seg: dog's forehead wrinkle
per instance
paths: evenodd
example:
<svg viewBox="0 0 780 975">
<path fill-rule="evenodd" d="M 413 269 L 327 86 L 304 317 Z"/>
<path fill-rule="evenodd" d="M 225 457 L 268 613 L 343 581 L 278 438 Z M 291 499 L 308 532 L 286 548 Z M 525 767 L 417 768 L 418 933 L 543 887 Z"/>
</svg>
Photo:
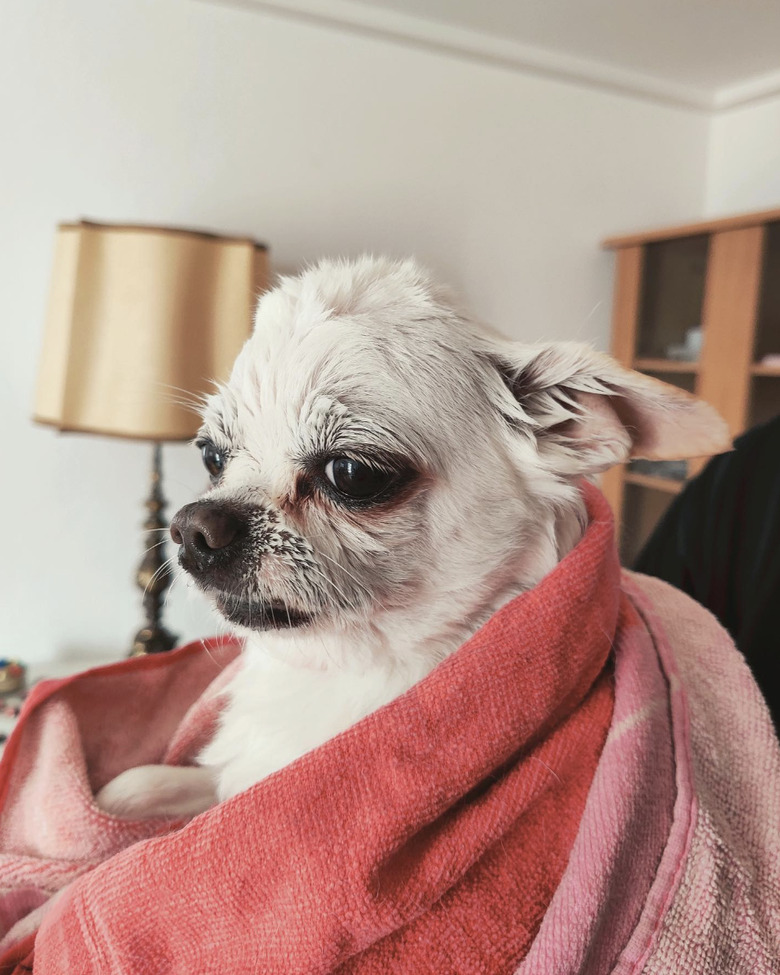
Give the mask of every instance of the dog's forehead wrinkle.
<svg viewBox="0 0 780 975">
<path fill-rule="evenodd" d="M 419 433 L 383 408 L 382 403 L 371 402 L 365 397 L 316 393 L 304 405 L 301 415 L 302 431 L 306 439 L 309 452 L 316 454 L 327 454 L 342 450 L 364 460 L 398 460 L 405 456 L 410 461 L 422 462 Z"/>
<path fill-rule="evenodd" d="M 230 384 L 219 384 L 216 392 L 206 399 L 202 413 L 202 423 L 199 436 L 214 441 L 218 446 L 231 447 L 240 439 L 239 419 L 240 409 L 239 400 Z"/>
</svg>

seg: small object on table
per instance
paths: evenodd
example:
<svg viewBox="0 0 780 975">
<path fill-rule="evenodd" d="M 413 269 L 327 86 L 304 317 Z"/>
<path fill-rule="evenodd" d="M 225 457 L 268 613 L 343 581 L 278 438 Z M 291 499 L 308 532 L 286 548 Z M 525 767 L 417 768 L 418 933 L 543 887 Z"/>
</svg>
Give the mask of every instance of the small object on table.
<svg viewBox="0 0 780 975">
<path fill-rule="evenodd" d="M 6 741 L 21 710 L 26 692 L 26 667 L 19 661 L 0 657 L 0 746 Z"/>
<path fill-rule="evenodd" d="M 23 692 L 25 688 L 26 672 L 26 668 L 20 661 L 4 658 L 0 658 L 0 695 Z"/>
</svg>

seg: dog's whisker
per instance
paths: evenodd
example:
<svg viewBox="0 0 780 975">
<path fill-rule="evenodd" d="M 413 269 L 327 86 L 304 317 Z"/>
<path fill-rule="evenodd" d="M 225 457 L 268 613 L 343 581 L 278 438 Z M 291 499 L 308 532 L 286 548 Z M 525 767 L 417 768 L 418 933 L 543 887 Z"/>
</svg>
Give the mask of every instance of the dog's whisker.
<svg viewBox="0 0 780 975">
<path fill-rule="evenodd" d="M 154 572 L 147 582 L 142 594 L 145 596 L 149 589 L 160 575 L 167 569 L 171 568 L 169 559 L 166 559 Z"/>
<path fill-rule="evenodd" d="M 158 577 L 164 572 L 172 569 L 175 563 L 175 559 L 170 557 L 169 557 L 157 568 L 147 583 L 142 594 L 145 596 L 150 588 Z"/>
<path fill-rule="evenodd" d="M 332 611 L 349 610 L 356 611 L 361 607 L 356 599 L 345 591 L 333 580 L 316 567 L 312 567 L 311 571 L 316 579 L 320 580 L 326 591 L 315 589 L 314 596 L 317 602 L 327 600 L 327 608 Z M 333 592 L 337 598 L 334 599 Z"/>
<path fill-rule="evenodd" d="M 198 394 L 178 386 L 171 384 L 159 382 L 156 386 L 165 392 L 165 396 L 168 401 L 186 408 L 193 412 L 201 414 L 206 405 L 208 400 L 208 396 L 204 394 Z"/>
<path fill-rule="evenodd" d="M 224 665 L 219 664 L 207 644 L 204 638 L 201 642 L 201 646 L 206 654 L 218 670 L 224 669 Z M 219 633 L 216 634 L 219 636 Z"/>
<path fill-rule="evenodd" d="M 163 601 L 163 610 L 167 609 L 172 595 L 176 586 L 183 582 L 186 586 L 186 574 L 182 568 L 177 563 L 172 567 L 173 569 L 171 584 L 167 589 Z"/>
<path fill-rule="evenodd" d="M 316 578 L 320 579 L 327 586 L 332 589 L 341 597 L 345 600 L 350 598 L 341 586 L 330 576 L 325 573 L 322 567 L 313 562 L 307 565 L 306 571 L 308 575 L 310 572 Z"/>
<path fill-rule="evenodd" d="M 155 549 L 160 547 L 164 545 L 166 540 L 164 538 L 149 546 L 143 551 L 142 555 L 146 555 Z"/>
<path fill-rule="evenodd" d="M 370 598 L 372 594 L 369 589 L 358 580 L 356 576 L 344 567 L 344 565 L 326 554 L 322 552 L 318 552 L 318 557 L 323 557 L 339 568 L 346 575 Z"/>
<path fill-rule="evenodd" d="M 326 586 L 334 590 L 337 596 L 339 596 L 343 604 L 349 609 L 356 610 L 360 608 L 359 604 L 356 598 L 348 594 L 330 577 L 325 574 L 319 567 L 313 566 L 313 570 L 320 579 L 324 582 Z M 334 608 L 338 608 L 337 604 Z"/>
</svg>

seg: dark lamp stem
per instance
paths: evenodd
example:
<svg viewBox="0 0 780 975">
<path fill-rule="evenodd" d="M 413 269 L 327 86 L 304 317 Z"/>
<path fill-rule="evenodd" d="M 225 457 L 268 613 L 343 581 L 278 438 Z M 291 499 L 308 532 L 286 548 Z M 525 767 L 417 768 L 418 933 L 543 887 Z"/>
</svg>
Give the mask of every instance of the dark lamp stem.
<svg viewBox="0 0 780 975">
<path fill-rule="evenodd" d="M 162 490 L 161 444 L 154 442 L 150 494 L 145 505 L 148 515 L 144 525 L 147 548 L 137 572 L 136 581 L 143 594 L 143 603 L 147 623 L 136 633 L 130 655 L 134 656 L 168 651 L 176 645 L 177 638 L 162 626 L 162 610 L 166 593 L 171 583 L 172 575 L 165 553 L 165 534 L 168 524 L 164 516 L 165 501 Z"/>
</svg>

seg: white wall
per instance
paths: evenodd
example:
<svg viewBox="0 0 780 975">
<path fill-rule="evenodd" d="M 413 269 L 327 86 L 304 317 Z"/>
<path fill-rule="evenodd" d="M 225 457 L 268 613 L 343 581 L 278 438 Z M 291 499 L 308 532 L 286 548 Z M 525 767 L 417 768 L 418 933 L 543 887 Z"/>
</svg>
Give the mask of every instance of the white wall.
<svg viewBox="0 0 780 975">
<path fill-rule="evenodd" d="M 0 12 L 0 117 L 3 121 L 0 322 L 0 409 L 3 415 L 0 652 L 35 660 L 97 652 L 121 655 L 141 617 L 130 579 L 138 558 L 148 458 L 145 446 L 81 436 L 60 436 L 29 421 L 56 221 L 74 218 L 173 223 L 255 235 L 270 242 L 276 268 L 289 269 L 323 254 L 414 253 L 461 289 L 478 313 L 519 338 L 581 337 L 606 345 L 611 295 L 611 260 L 597 246 L 604 234 L 701 215 L 708 119 L 694 112 L 566 84 L 240 9 L 174 0 L 5 0 Z M 172 508 L 192 498 L 205 482 L 192 447 L 167 450 L 167 488 Z M 215 629 L 203 609 L 179 594 L 171 598 L 170 624 L 185 637 Z"/>
<path fill-rule="evenodd" d="M 714 116 L 711 123 L 708 153 L 705 206 L 707 215 L 717 215 L 780 207 L 780 95 L 761 102 L 722 112 Z"/>
</svg>

